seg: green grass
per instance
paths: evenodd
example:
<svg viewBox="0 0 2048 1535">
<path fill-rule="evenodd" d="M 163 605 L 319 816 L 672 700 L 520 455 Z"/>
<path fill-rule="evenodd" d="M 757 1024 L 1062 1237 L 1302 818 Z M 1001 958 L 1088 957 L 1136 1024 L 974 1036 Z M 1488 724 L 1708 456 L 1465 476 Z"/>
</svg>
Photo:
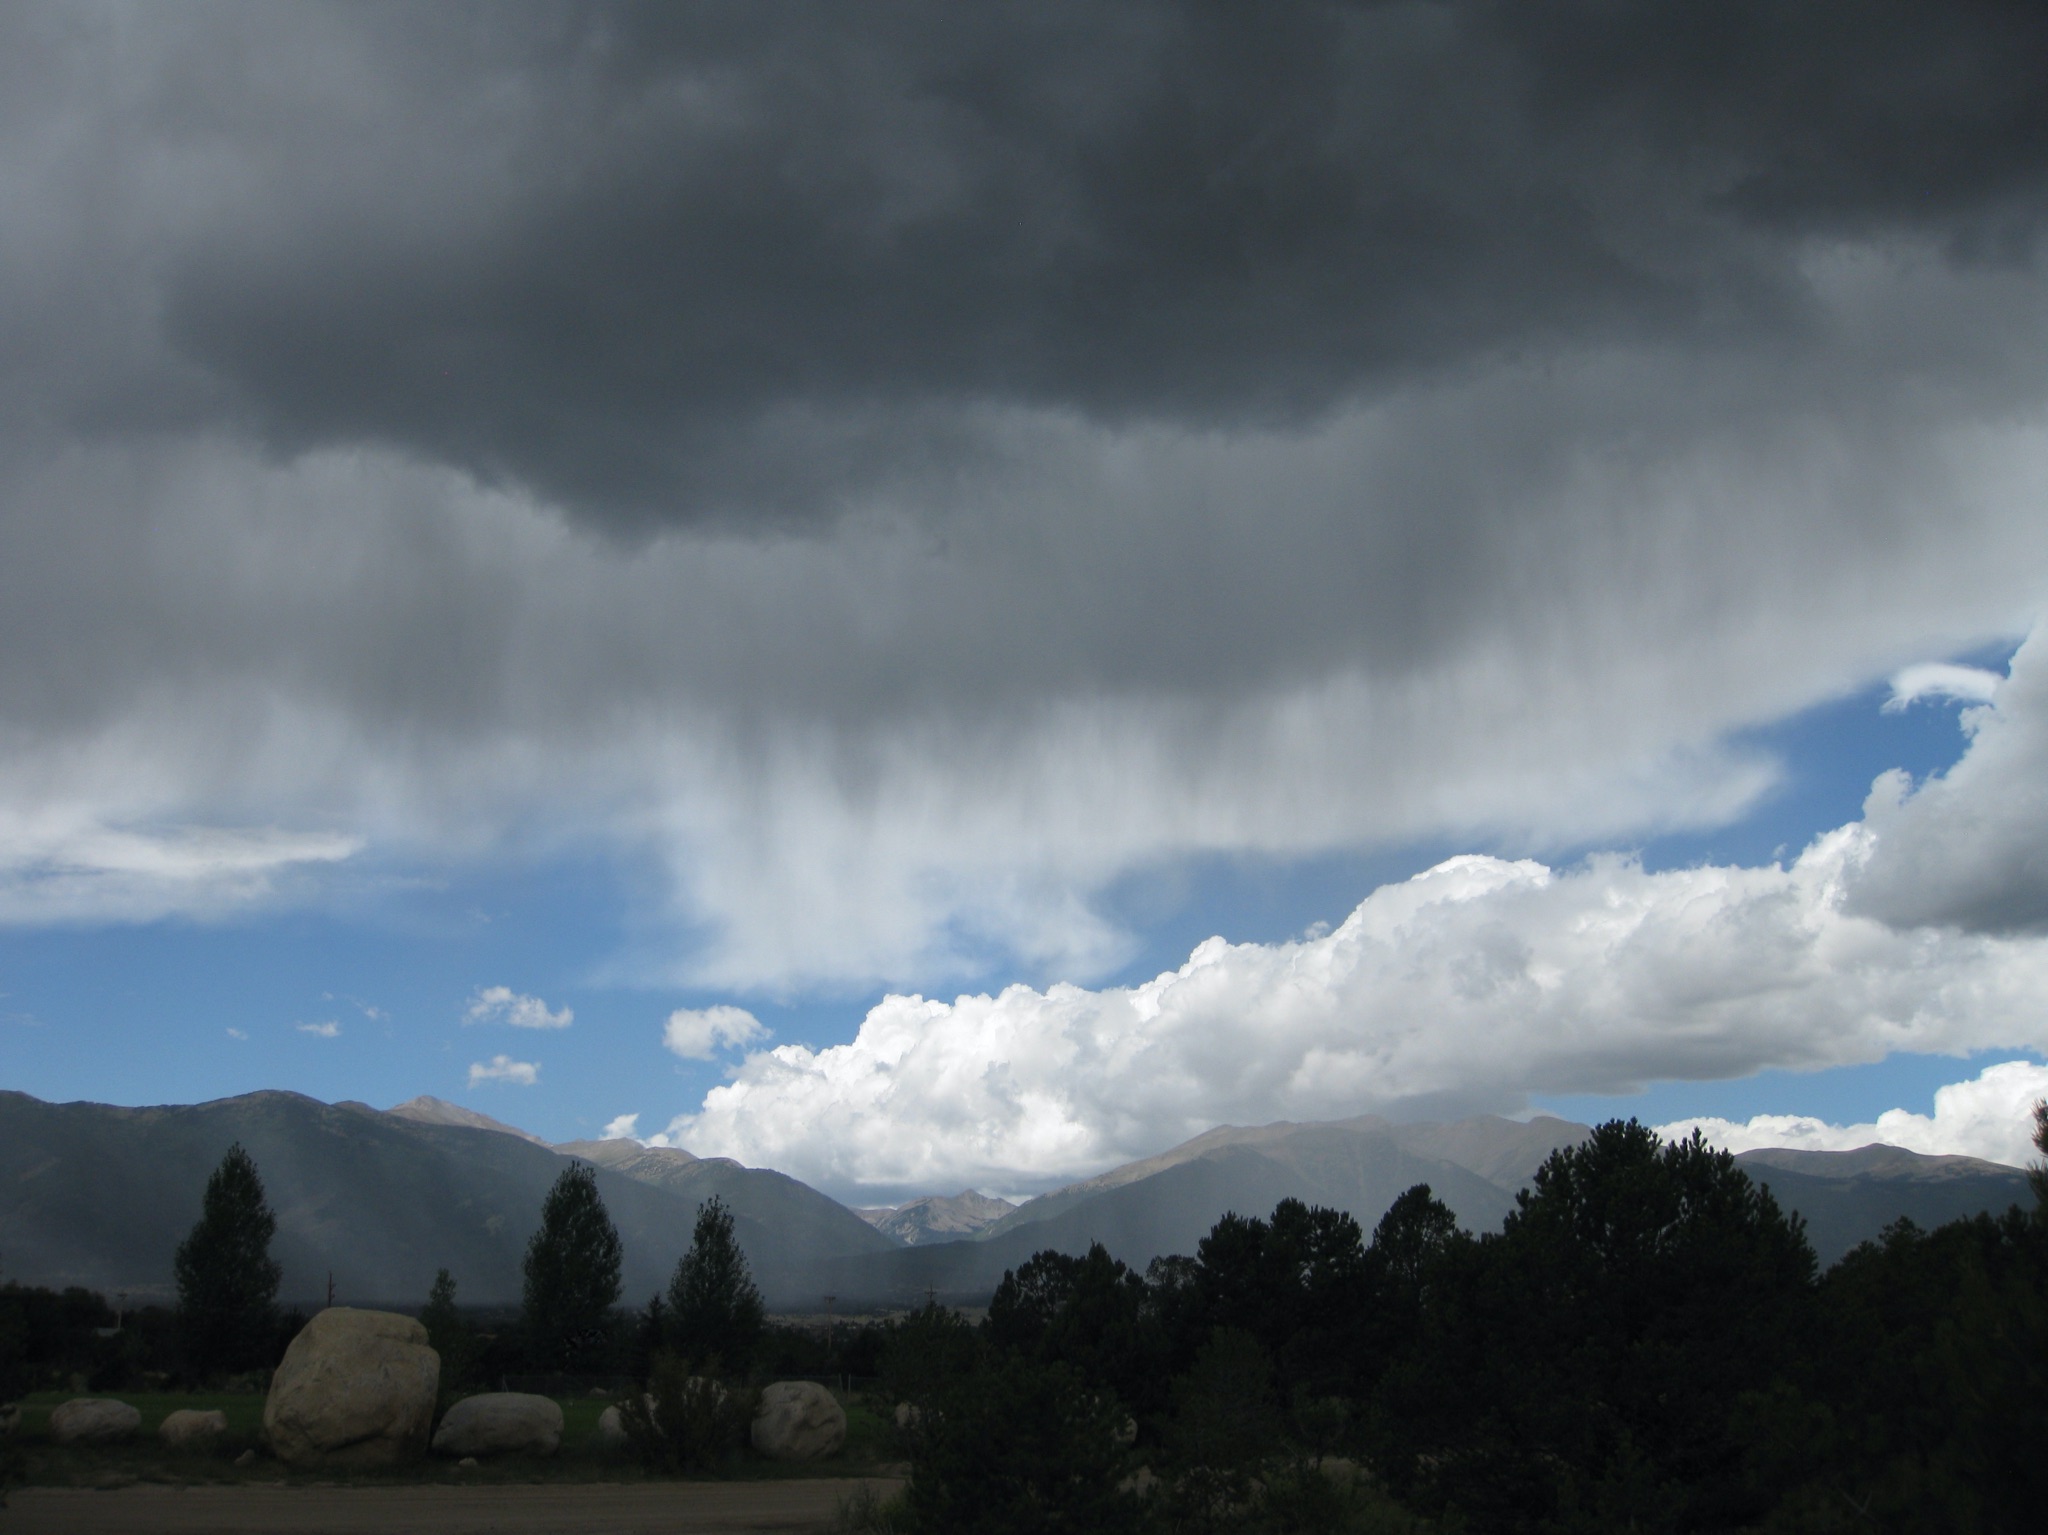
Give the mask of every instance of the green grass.
<svg viewBox="0 0 2048 1535">
<path fill-rule="evenodd" d="M 135 1482 L 192 1483 L 382 1484 L 635 1482 L 673 1479 L 665 1473 L 651 1474 L 631 1457 L 597 1439 L 597 1422 L 610 1400 L 590 1397 L 556 1398 L 565 1413 L 562 1452 L 551 1458 L 503 1457 L 464 1471 L 440 1456 L 384 1471 L 292 1470 L 261 1451 L 262 1394 L 252 1393 L 166 1393 L 111 1391 L 101 1393 L 41 1392 L 22 1399 L 22 1420 L 15 1439 L 29 1486 L 117 1486 Z M 813 1463 L 783 1464 L 748 1455 L 738 1473 L 739 1478 L 767 1480 L 868 1475 L 895 1457 L 893 1430 L 880 1414 L 860 1401 L 841 1397 L 849 1418 L 848 1442 L 840 1455 Z M 131 1404 L 143 1414 L 140 1434 L 128 1443 L 108 1446 L 58 1446 L 49 1439 L 49 1418 L 52 1408 L 78 1395 L 97 1395 Z M 223 1410 L 230 1427 L 216 1447 L 206 1451 L 171 1451 L 156 1436 L 164 1417 L 180 1408 Z M 235 1458 L 250 1448 L 259 1452 L 250 1466 L 236 1467 Z"/>
</svg>

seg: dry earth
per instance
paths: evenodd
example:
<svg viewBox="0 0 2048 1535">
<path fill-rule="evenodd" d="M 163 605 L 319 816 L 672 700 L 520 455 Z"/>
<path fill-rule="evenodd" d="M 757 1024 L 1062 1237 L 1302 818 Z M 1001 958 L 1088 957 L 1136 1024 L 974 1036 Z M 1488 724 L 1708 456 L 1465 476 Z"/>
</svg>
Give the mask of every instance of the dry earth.
<svg viewBox="0 0 2048 1535">
<path fill-rule="evenodd" d="M 31 1488 L 12 1491 L 0 1523 L 5 1535 L 238 1535 L 266 1532 L 289 1535 L 654 1535 L 720 1535 L 725 1533 L 818 1531 L 830 1528 L 842 1500 L 864 1485 L 886 1496 L 901 1483 L 850 1479 L 791 1479 L 765 1482 L 378 1487 L 138 1486 L 111 1491 Z"/>
</svg>

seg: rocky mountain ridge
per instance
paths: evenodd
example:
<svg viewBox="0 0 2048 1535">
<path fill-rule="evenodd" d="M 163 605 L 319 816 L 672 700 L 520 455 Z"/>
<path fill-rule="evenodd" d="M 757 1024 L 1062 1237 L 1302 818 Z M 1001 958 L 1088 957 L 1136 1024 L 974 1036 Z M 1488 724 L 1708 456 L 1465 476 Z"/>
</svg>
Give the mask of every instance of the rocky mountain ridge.
<svg viewBox="0 0 2048 1535">
<path fill-rule="evenodd" d="M 909 1247 L 972 1237 L 1003 1219 L 1020 1207 L 1007 1200 L 984 1195 L 971 1189 L 950 1197 L 927 1196 L 895 1206 L 857 1208 L 856 1213 L 878 1229 Z"/>
</svg>

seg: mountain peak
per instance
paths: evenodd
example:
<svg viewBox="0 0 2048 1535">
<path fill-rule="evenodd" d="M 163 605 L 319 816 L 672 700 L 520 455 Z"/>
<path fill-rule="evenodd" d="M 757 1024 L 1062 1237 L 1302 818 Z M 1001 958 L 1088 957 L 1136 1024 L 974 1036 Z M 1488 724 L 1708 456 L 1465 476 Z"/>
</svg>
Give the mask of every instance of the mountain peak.
<svg viewBox="0 0 2048 1535">
<path fill-rule="evenodd" d="M 428 1095 L 419 1095 L 386 1111 L 389 1115 L 417 1123 L 485 1130 L 514 1136 L 537 1145 L 549 1146 L 542 1138 L 527 1131 L 504 1123 L 481 1113 Z"/>
<path fill-rule="evenodd" d="M 952 1197 L 928 1196 L 897 1206 L 857 1210 L 858 1214 L 879 1230 L 910 1246 L 960 1239 L 995 1223 L 1018 1207 L 1006 1200 L 985 1196 L 970 1188 Z"/>
</svg>

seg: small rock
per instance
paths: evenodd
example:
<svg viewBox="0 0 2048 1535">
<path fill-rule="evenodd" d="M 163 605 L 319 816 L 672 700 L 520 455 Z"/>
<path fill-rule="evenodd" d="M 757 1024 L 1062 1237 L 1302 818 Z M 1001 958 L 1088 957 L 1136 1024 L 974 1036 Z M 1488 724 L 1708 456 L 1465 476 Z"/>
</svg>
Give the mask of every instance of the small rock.
<svg viewBox="0 0 2048 1535">
<path fill-rule="evenodd" d="M 479 1462 L 475 1456 L 466 1456 L 457 1462 L 458 1469 L 465 1470 L 470 1470 L 478 1468 Z"/>
<path fill-rule="evenodd" d="M 432 1440 L 432 1448 L 439 1454 L 464 1457 L 509 1453 L 552 1455 L 559 1450 L 565 1420 L 560 1406 L 549 1398 L 533 1394 L 504 1392 L 480 1394 L 460 1400 L 449 1408 Z"/>
<path fill-rule="evenodd" d="M 141 1412 L 132 1405 L 111 1399 L 75 1398 L 62 1404 L 51 1412 L 50 1427 L 53 1440 L 60 1444 L 98 1444 L 119 1442 L 131 1438 L 140 1429 Z"/>
<path fill-rule="evenodd" d="M 917 1405 L 907 1402 L 899 1402 L 894 1409 L 894 1423 L 899 1430 L 908 1430 L 916 1426 L 922 1417 L 921 1410 Z"/>
<path fill-rule="evenodd" d="M 246 1449 L 234 1459 L 233 1464 L 239 1468 L 246 1468 L 253 1465 L 257 1458 L 255 1449 Z"/>
<path fill-rule="evenodd" d="M 169 1448 L 184 1450 L 208 1450 L 228 1429 L 226 1414 L 220 1410 L 178 1409 L 168 1414 L 160 1425 L 159 1436 Z"/>
<path fill-rule="evenodd" d="M 845 1443 L 847 1424 L 844 1411 L 826 1388 L 814 1382 L 775 1382 L 764 1389 L 750 1430 L 753 1448 L 772 1459 L 787 1461 L 815 1460 L 836 1453 Z"/>
<path fill-rule="evenodd" d="M 596 1428 L 597 1438 L 607 1446 L 622 1446 L 627 1439 L 620 1410 L 617 1406 L 609 1406 L 600 1414 Z"/>
</svg>

